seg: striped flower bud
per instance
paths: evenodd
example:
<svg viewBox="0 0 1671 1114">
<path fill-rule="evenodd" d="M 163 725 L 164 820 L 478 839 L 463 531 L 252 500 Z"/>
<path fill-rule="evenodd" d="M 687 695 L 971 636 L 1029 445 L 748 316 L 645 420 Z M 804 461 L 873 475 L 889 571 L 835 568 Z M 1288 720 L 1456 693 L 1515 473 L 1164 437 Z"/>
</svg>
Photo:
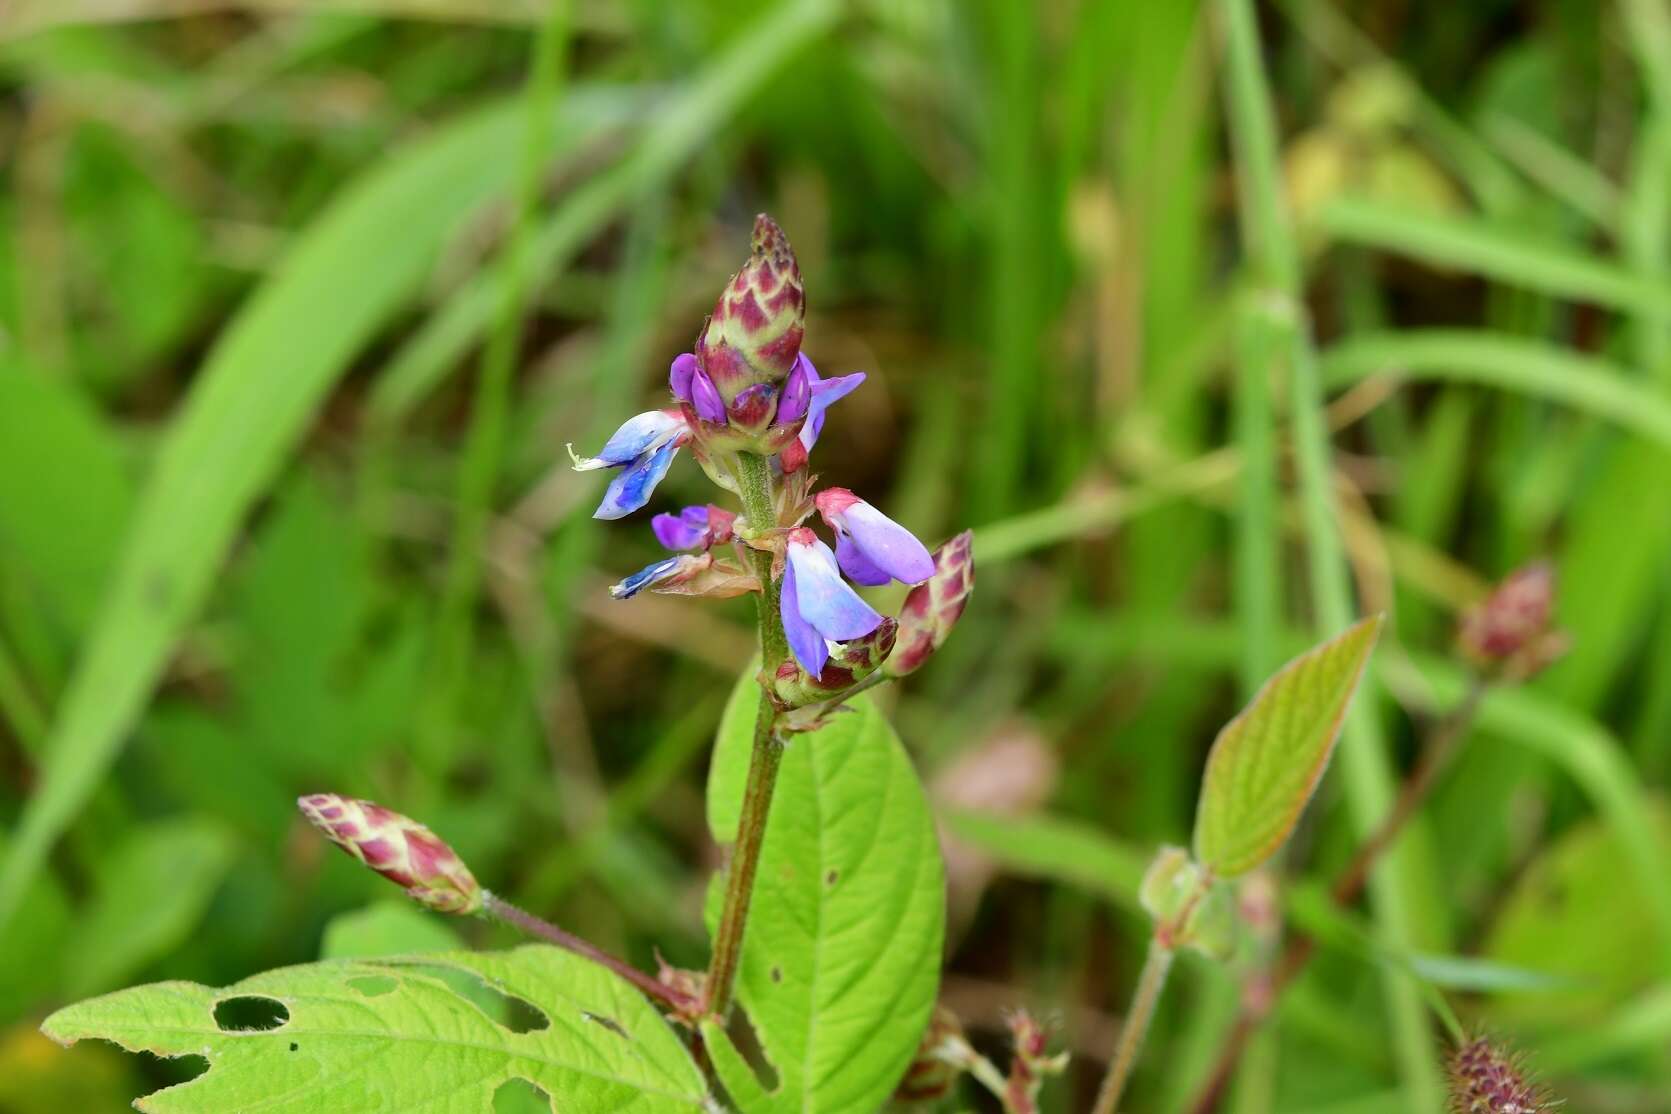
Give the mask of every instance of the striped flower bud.
<svg viewBox="0 0 1671 1114">
<path fill-rule="evenodd" d="M 481 910 L 484 899 L 482 888 L 456 853 L 422 824 L 369 801 L 328 794 L 314 794 L 298 798 L 298 806 L 304 817 L 339 847 L 382 876 L 402 887 L 412 899 L 439 912 L 469 915 Z"/>
<path fill-rule="evenodd" d="M 1518 1056 L 1508 1053 L 1488 1040 L 1476 1038 L 1461 1045 L 1451 1056 L 1449 1087 L 1452 1114 L 1541 1114 L 1556 1109 L 1546 1091 L 1528 1076 Z"/>
<path fill-rule="evenodd" d="M 780 384 L 785 380 L 799 355 L 804 329 L 804 291 L 796 257 L 783 231 L 769 216 L 762 214 L 755 219 L 751 257 L 722 292 L 695 348 L 699 365 L 728 407 L 744 389 L 756 384 Z"/>
<path fill-rule="evenodd" d="M 1555 661 L 1566 649 L 1566 636 L 1552 626 L 1556 587 L 1554 569 L 1547 561 L 1538 561 L 1509 574 L 1484 600 L 1465 613 L 1456 638 L 1463 654 L 1477 664 L 1497 669 L 1519 678 L 1528 677 Z"/>
<path fill-rule="evenodd" d="M 944 543 L 934 554 L 934 573 L 929 579 L 915 586 L 906 597 L 898 618 L 899 628 L 896 647 L 883 668 L 890 677 L 902 677 L 914 671 L 941 646 L 962 613 L 973 587 L 972 532 L 964 531 Z"/>
</svg>

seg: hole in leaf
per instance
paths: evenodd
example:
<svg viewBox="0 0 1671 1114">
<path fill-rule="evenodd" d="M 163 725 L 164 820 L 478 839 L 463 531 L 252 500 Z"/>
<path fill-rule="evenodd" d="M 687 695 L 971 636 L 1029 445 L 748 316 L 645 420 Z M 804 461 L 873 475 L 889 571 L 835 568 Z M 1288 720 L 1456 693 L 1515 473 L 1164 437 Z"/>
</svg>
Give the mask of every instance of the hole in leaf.
<svg viewBox="0 0 1671 1114">
<path fill-rule="evenodd" d="M 217 1027 L 224 1032 L 243 1032 L 276 1030 L 288 1022 L 290 1016 L 287 1007 L 276 999 L 252 996 L 240 996 L 216 1002 L 213 1013 Z"/>
<path fill-rule="evenodd" d="M 349 979 L 348 985 L 366 997 L 376 997 L 390 993 L 396 989 L 397 983 L 392 977 L 384 976 L 363 976 Z"/>
<path fill-rule="evenodd" d="M 762 1087 L 769 1091 L 776 1091 L 779 1085 L 779 1077 L 775 1067 L 766 1056 L 750 1017 L 744 1008 L 733 1009 L 732 1017 L 727 1026 L 727 1031 L 736 1049 L 751 1069 Z"/>
<path fill-rule="evenodd" d="M 770 970 L 770 978 L 775 983 L 781 983 L 783 976 L 781 968 L 774 965 Z"/>
<path fill-rule="evenodd" d="M 839 879 L 839 871 L 832 869 L 828 871 L 825 881 L 827 885 L 833 887 Z"/>
<path fill-rule="evenodd" d="M 288 1047 L 289 1047 L 289 1051 L 294 1052 L 299 1051 L 299 1044 L 295 1042 L 291 1042 Z"/>
<path fill-rule="evenodd" d="M 541 1010 L 525 1000 L 503 992 L 485 981 L 475 973 L 462 969 L 437 965 L 419 964 L 405 968 L 438 979 L 459 995 L 473 1003 L 492 1019 L 514 1033 L 534 1032 L 549 1028 L 550 1020 Z"/>
<path fill-rule="evenodd" d="M 500 1085 L 495 1092 L 492 1109 L 494 1114 L 552 1114 L 553 1108 L 552 1102 L 543 1090 L 524 1079 L 512 1079 Z"/>
</svg>

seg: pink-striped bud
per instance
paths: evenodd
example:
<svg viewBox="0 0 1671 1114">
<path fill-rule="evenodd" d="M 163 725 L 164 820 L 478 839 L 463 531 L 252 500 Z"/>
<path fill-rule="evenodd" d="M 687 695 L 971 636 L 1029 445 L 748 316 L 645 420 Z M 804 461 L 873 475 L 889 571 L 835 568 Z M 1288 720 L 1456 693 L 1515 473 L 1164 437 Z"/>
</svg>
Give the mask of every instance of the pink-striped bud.
<svg viewBox="0 0 1671 1114">
<path fill-rule="evenodd" d="M 1518 1056 L 1507 1053 L 1488 1040 L 1476 1038 L 1461 1045 L 1451 1056 L 1449 1085 L 1451 1109 L 1455 1114 L 1542 1114 L 1555 1108 L 1544 1089 L 1528 1077 Z"/>
<path fill-rule="evenodd" d="M 804 291 L 796 257 L 783 231 L 769 216 L 760 213 L 755 222 L 751 257 L 724 289 L 696 344 L 697 360 L 728 408 L 741 392 L 754 384 L 780 384 L 785 380 L 799 355 L 804 329 Z"/>
<path fill-rule="evenodd" d="M 304 817 L 339 847 L 382 876 L 402 887 L 412 899 L 439 912 L 472 915 L 483 907 L 483 889 L 456 853 L 422 824 L 372 802 L 330 794 L 314 794 L 298 798 L 298 806 Z"/>
<path fill-rule="evenodd" d="M 1566 649 L 1566 636 L 1552 626 L 1556 589 L 1554 569 L 1547 561 L 1538 561 L 1511 573 L 1489 595 L 1465 614 L 1458 631 L 1457 642 L 1464 655 L 1478 664 L 1497 669 L 1517 678 L 1528 677 L 1555 661 Z"/>
<path fill-rule="evenodd" d="M 901 677 L 913 672 L 942 645 L 962 613 L 973 587 L 972 532 L 965 531 L 945 542 L 934 554 L 934 573 L 929 579 L 915 586 L 906 597 L 898 618 L 899 627 L 895 649 L 884 665 L 884 670 L 890 677 Z"/>
</svg>

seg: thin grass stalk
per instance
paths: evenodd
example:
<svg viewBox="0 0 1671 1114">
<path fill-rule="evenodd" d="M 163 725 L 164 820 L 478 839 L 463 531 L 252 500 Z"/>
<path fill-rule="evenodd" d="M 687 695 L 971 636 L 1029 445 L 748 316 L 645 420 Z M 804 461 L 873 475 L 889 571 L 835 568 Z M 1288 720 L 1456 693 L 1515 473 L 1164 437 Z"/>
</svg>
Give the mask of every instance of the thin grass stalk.
<svg viewBox="0 0 1671 1114">
<path fill-rule="evenodd" d="M 1221 0 L 1225 33 L 1227 97 L 1242 215 L 1243 236 L 1254 272 L 1272 284 L 1267 296 L 1284 302 L 1292 313 L 1289 390 L 1313 602 L 1318 622 L 1327 632 L 1343 629 L 1351 620 L 1354 608 L 1331 477 L 1330 448 L 1316 363 L 1303 307 L 1300 260 L 1281 191 L 1274 118 L 1251 0 Z M 1393 803 L 1393 782 L 1375 713 L 1374 684 L 1366 683 L 1344 728 L 1340 760 L 1349 807 L 1359 831 L 1367 834 Z M 1436 1109 L 1442 1101 L 1441 1077 L 1419 997 L 1401 975 L 1388 973 L 1383 982 L 1400 1073 L 1411 1109 Z M 1392 948 L 1407 948 L 1411 942 L 1412 911 L 1395 863 L 1374 879 L 1374 913 L 1383 941 Z"/>
<path fill-rule="evenodd" d="M 514 212 L 509 238 L 498 261 L 501 300 L 494 328 L 489 337 L 472 401 L 471 418 L 458 479 L 457 507 L 437 626 L 436 715 L 425 719 L 432 757 L 436 752 L 436 731 L 444 754 L 470 665 L 473 645 L 472 616 L 482 577 L 482 554 L 492 495 L 501 468 L 514 371 L 527 307 L 527 258 L 551 135 L 550 123 L 562 92 L 569 28 L 567 0 L 555 0 L 536 40 L 525 89 L 526 121 Z"/>
</svg>

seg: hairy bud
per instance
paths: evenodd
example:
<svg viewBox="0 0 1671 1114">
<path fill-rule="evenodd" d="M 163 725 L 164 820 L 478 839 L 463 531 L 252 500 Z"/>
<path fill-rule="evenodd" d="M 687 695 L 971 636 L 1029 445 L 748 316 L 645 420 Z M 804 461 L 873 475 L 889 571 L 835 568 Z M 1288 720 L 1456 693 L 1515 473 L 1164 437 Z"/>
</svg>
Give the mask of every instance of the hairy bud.
<svg viewBox="0 0 1671 1114">
<path fill-rule="evenodd" d="M 901 677 L 913 672 L 942 645 L 962 613 L 973 587 L 972 532 L 964 531 L 944 543 L 934 554 L 934 573 L 929 579 L 915 586 L 906 597 L 898 618 L 899 627 L 897 645 L 885 663 L 884 670 L 891 677 Z"/>
<path fill-rule="evenodd" d="M 1566 637 L 1552 626 L 1556 587 L 1554 570 L 1548 562 L 1539 561 L 1517 570 L 1502 581 L 1487 598 L 1465 613 L 1458 632 L 1458 645 L 1464 655 L 1475 662 L 1524 679 L 1552 663 L 1566 650 Z"/>
<path fill-rule="evenodd" d="M 1461 1045 L 1451 1056 L 1449 1085 L 1451 1109 L 1455 1114 L 1543 1114 L 1555 1108 L 1544 1089 L 1528 1077 L 1518 1055 L 1509 1053 L 1486 1039 L 1476 1038 Z"/>
<path fill-rule="evenodd" d="M 483 908 L 483 889 L 456 853 L 422 824 L 372 802 L 329 794 L 315 794 L 298 798 L 298 806 L 304 817 L 339 847 L 382 876 L 402 887 L 412 899 L 441 913 L 474 914 Z"/>
<path fill-rule="evenodd" d="M 804 290 L 796 257 L 782 229 L 765 213 L 755 219 L 751 257 L 724 289 L 696 345 L 696 358 L 728 407 L 742 391 L 756 384 L 782 384 L 797 360 L 804 331 Z"/>
</svg>

